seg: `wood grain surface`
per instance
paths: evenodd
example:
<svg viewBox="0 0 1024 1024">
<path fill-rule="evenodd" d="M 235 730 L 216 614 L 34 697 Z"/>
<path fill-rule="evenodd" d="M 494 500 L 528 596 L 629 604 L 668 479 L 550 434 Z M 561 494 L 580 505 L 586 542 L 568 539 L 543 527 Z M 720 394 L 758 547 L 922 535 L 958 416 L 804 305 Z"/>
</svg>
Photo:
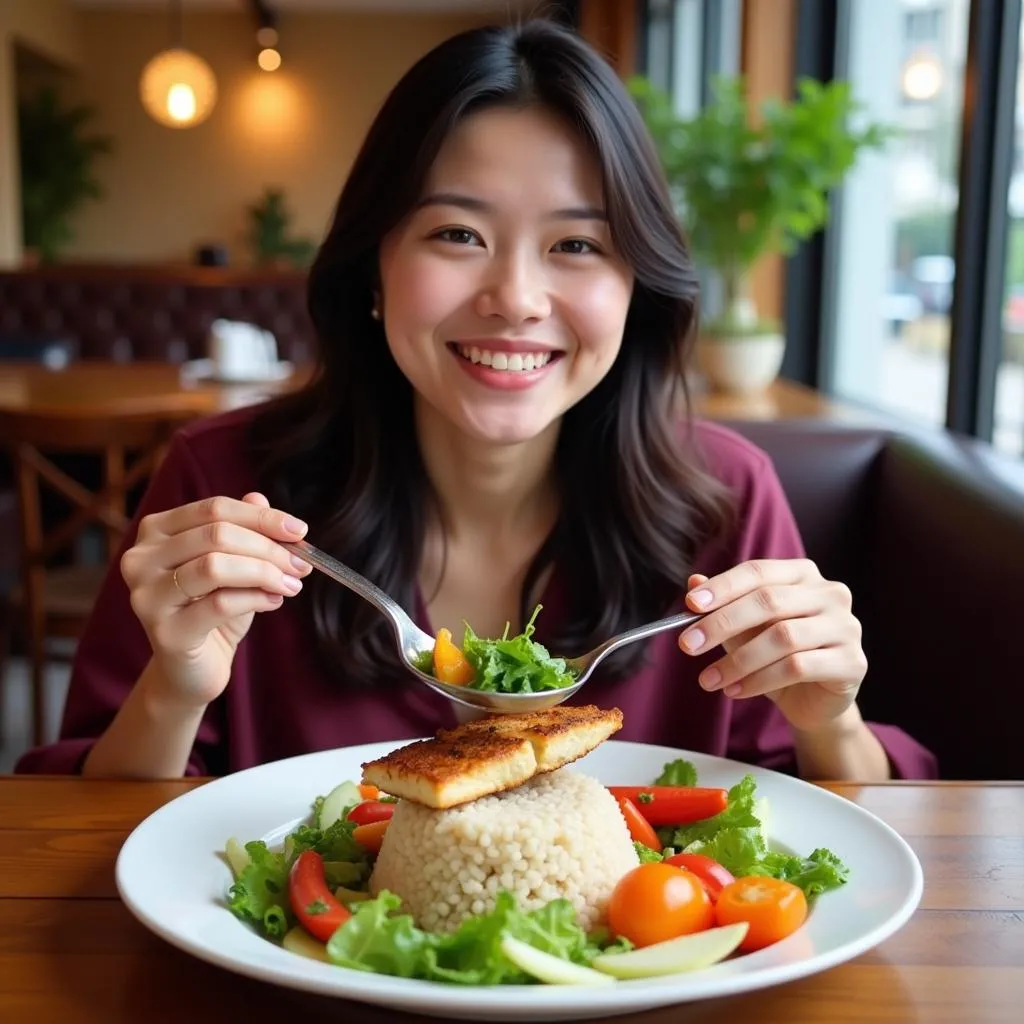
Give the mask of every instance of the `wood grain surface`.
<svg viewBox="0 0 1024 1024">
<path fill-rule="evenodd" d="M 61 778 L 9 777 L 0 780 L 0 1021 L 38 1021 L 42 1024 L 145 1024 L 175 1021 L 222 1024 L 294 1021 L 298 1013 L 355 1024 L 432 1020 L 381 1008 L 314 997 L 242 978 L 181 953 L 146 930 L 120 903 L 114 885 L 114 859 L 127 834 L 151 812 L 201 781 L 113 782 Z M 926 881 L 921 908 L 898 934 L 855 960 L 809 978 L 749 994 L 613 1018 L 627 1024 L 741 1024 L 819 1024 L 836 1021 L 900 1022 L 936 1021 L 975 1024 L 1021 1020 L 1024 999 L 1024 784 L 890 784 L 863 786 L 831 784 L 827 787 L 867 808 L 897 829 L 921 857 Z"/>
</svg>

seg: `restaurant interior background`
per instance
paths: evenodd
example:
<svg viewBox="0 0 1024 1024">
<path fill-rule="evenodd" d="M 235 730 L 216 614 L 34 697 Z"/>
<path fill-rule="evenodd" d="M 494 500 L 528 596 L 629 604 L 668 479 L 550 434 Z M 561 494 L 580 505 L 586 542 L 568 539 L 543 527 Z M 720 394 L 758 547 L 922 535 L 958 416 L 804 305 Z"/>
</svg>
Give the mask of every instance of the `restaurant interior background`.
<svg viewBox="0 0 1024 1024">
<path fill-rule="evenodd" d="M 302 322 L 302 266 L 320 236 L 363 133 L 388 88 L 421 53 L 459 29 L 534 9 L 574 25 L 603 50 L 623 77 L 641 74 L 668 93 L 679 118 L 707 108 L 716 76 L 743 76 L 753 117 L 768 98 L 792 96 L 799 77 L 848 81 L 865 117 L 893 129 L 884 147 L 862 153 L 831 197 L 827 226 L 789 255 L 768 254 L 755 265 L 750 291 L 760 314 L 786 325 L 781 377 L 822 416 L 972 438 L 993 457 L 985 465 L 1024 503 L 1024 98 L 1020 0 L 570 0 L 518 4 L 509 0 L 149 0 L 0 0 L 0 408 L 5 360 L 82 360 L 196 362 L 214 315 L 256 320 L 275 337 L 279 354 L 300 363 L 308 353 Z M 8 771 L 32 737 L 25 648 L 15 627 L 4 632 L 0 771 Z M 205 63 L 191 91 L 170 104 L 179 126 L 169 127 L 145 106 L 144 67 L 178 40 Z M 100 187 L 55 228 L 29 225 L 25 212 L 42 194 L 32 168 L 47 167 L 47 139 L 66 177 L 51 188 L 75 190 L 93 176 Z M 8 461 L 0 470 L 0 593 L 8 603 L 18 590 L 18 495 Z M 768 392 L 734 399 L 729 413 L 740 418 L 784 418 L 796 407 Z M 48 733 L 56 729 L 68 673 L 66 660 L 47 662 Z M 74 174 L 89 139 L 101 139 L 84 175 Z M 197 282 L 206 297 L 193 310 L 190 287 Z M 226 300 L 223 309 L 207 301 L 211 287 Z"/>
</svg>

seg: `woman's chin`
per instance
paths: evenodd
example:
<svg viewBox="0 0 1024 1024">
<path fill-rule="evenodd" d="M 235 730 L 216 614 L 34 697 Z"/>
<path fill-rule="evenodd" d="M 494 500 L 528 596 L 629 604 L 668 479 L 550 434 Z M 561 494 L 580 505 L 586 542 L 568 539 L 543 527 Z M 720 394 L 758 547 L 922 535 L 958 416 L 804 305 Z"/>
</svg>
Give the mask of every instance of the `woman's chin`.
<svg viewBox="0 0 1024 1024">
<path fill-rule="evenodd" d="M 535 414 L 526 415 L 522 411 L 515 415 L 509 415 L 507 409 L 502 415 L 474 415 L 469 411 L 457 425 L 467 437 L 480 444 L 486 445 L 505 446 L 529 443 L 547 434 L 557 424 L 554 417 Z"/>
</svg>

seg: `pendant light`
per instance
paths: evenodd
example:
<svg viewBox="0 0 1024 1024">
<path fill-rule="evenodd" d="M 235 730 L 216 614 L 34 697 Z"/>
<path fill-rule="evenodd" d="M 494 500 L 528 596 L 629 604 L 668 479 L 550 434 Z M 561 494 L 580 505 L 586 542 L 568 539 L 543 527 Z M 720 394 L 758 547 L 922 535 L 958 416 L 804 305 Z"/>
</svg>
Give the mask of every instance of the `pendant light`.
<svg viewBox="0 0 1024 1024">
<path fill-rule="evenodd" d="M 147 113 L 158 123 L 173 128 L 187 128 L 195 126 L 206 120 L 215 105 L 217 94 L 216 79 L 208 63 L 183 47 L 182 16 L 182 0 L 170 0 L 169 9 L 171 24 L 171 47 L 155 55 L 146 65 L 141 74 L 139 84 L 141 102 Z"/>
</svg>

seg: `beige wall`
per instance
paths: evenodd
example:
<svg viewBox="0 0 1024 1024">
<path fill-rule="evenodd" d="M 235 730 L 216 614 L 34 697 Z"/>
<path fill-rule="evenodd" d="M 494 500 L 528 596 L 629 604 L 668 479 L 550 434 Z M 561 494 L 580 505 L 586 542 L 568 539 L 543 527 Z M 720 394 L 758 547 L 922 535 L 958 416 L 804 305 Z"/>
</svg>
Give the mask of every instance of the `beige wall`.
<svg viewBox="0 0 1024 1024">
<path fill-rule="evenodd" d="M 77 237 L 67 259 L 118 261 L 188 260 L 196 244 L 221 240 L 230 247 L 232 263 L 240 264 L 250 259 L 244 245 L 245 209 L 269 185 L 284 187 L 297 231 L 319 240 L 363 134 L 388 89 L 421 54 L 448 35 L 487 18 L 470 16 L 298 13 L 281 15 L 279 26 L 284 65 L 271 75 L 257 69 L 251 23 L 245 14 L 217 11 L 186 13 L 185 43 L 210 63 L 218 79 L 219 101 L 207 122 L 185 131 L 160 127 L 145 114 L 138 99 L 137 78 L 147 59 L 166 45 L 167 20 L 162 13 L 87 8 L 79 14 L 85 60 L 69 91 L 69 98 L 97 106 L 96 130 L 114 136 L 117 151 L 98 165 L 107 196 L 84 209 L 76 221 Z"/>
<path fill-rule="evenodd" d="M 15 46 L 26 47 L 57 66 L 74 67 L 80 59 L 80 41 L 77 16 L 68 0 L 0 0 L 0 266 L 19 262 L 21 249 L 20 206 L 20 191 L 18 183 L 17 106 L 15 67 Z"/>
</svg>

